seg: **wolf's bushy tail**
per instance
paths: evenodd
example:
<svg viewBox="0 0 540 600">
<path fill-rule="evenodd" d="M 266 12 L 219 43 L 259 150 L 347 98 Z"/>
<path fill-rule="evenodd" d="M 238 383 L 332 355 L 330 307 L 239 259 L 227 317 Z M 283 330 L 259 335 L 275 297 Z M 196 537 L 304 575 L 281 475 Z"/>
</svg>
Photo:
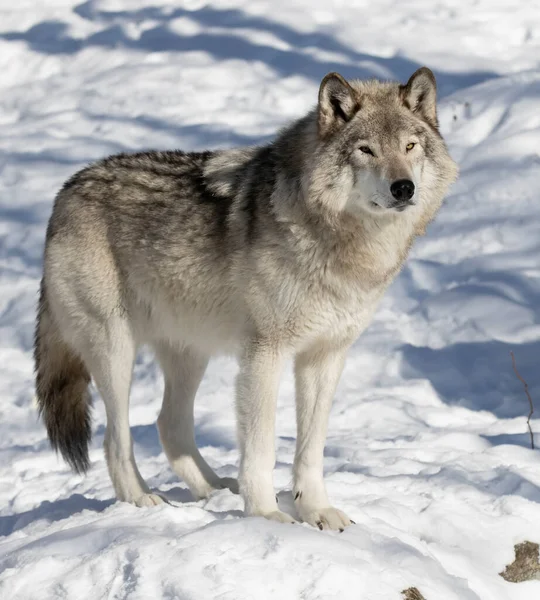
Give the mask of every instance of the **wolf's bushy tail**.
<svg viewBox="0 0 540 600">
<path fill-rule="evenodd" d="M 39 302 L 34 344 L 34 354 L 37 398 L 40 414 L 43 418 L 52 447 L 61 454 L 68 464 L 78 473 L 85 473 L 89 466 L 88 448 L 91 437 L 91 409 L 88 388 L 90 377 L 88 370 L 79 356 L 62 338 L 60 331 L 53 318 L 47 298 L 44 282 L 42 280 Z"/>
</svg>

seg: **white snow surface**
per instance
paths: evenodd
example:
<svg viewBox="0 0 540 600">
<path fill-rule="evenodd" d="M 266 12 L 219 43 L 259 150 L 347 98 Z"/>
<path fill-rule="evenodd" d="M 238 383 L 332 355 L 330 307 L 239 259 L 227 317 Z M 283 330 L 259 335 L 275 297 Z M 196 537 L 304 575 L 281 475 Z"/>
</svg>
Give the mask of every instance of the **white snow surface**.
<svg viewBox="0 0 540 600">
<path fill-rule="evenodd" d="M 223 0 L 174 2 L 146 0 L 46 0 L 0 1 L 0 599 L 58 599 L 292 599 L 395 600 L 405 588 L 416 586 L 428 600 L 534 600 L 540 598 L 540 581 L 510 584 L 497 575 L 514 559 L 513 545 L 526 540 L 540 543 L 540 455 L 531 449 L 526 424 L 528 401 L 512 369 L 511 349 L 540 409 L 540 4 L 531 1 L 391 0 Z M 102 450 L 105 419 L 102 401 L 95 399 L 91 471 L 84 477 L 72 474 L 50 448 L 35 408 L 32 371 L 32 338 L 45 228 L 55 193 L 66 178 L 90 161 L 115 152 L 155 148 L 201 149 L 258 143 L 314 105 L 320 78 L 333 69 L 349 77 L 406 78 L 425 63 L 439 78 L 441 128 L 462 171 L 435 223 L 417 243 L 403 271 L 386 295 L 371 326 L 353 347 L 333 407 L 324 459 L 329 496 L 357 523 L 340 534 L 242 517 L 242 500 L 225 489 L 206 501 L 194 502 L 184 484 L 173 475 L 160 448 L 155 423 L 164 384 L 148 353 L 142 352 L 135 367 L 131 419 L 137 459 L 144 477 L 173 503 L 149 509 L 114 502 Z M 236 476 L 238 464 L 233 407 L 234 361 L 222 357 L 211 364 L 199 393 L 196 416 L 197 437 L 205 457 L 221 476 Z M 279 392 L 275 484 L 284 510 L 292 504 L 290 489 L 295 437 L 293 381 L 289 369 Z"/>
</svg>

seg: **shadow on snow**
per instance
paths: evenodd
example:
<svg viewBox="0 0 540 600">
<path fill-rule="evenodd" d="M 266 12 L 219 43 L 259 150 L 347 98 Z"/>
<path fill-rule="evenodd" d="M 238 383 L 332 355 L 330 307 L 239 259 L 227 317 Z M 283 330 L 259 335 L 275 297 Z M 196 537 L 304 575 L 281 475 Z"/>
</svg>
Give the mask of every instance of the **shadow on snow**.
<svg viewBox="0 0 540 600">
<path fill-rule="evenodd" d="M 323 31 L 306 32 L 298 31 L 288 25 L 259 16 L 251 15 L 237 9 L 223 9 L 207 6 L 192 11 L 179 7 L 172 10 L 154 6 L 131 11 L 104 11 L 95 8 L 93 0 L 89 0 L 73 9 L 80 17 L 101 25 L 103 29 L 84 38 L 75 38 L 69 34 L 67 24 L 59 20 L 44 21 L 24 31 L 10 31 L 1 33 L 0 38 L 9 41 L 25 41 L 34 51 L 46 54 L 74 54 L 87 47 L 96 46 L 112 49 L 127 48 L 143 52 L 206 52 L 217 60 L 240 59 L 265 63 L 282 77 L 298 75 L 319 81 L 329 71 L 339 71 L 346 77 L 408 78 L 420 65 L 409 59 L 398 55 L 390 58 L 374 56 L 357 51 Z M 441 92 L 446 94 L 496 76 L 492 72 L 456 73 L 436 71 Z M 191 35 L 177 33 L 170 28 L 172 21 L 184 17 L 197 23 L 202 32 Z M 250 41 L 242 35 L 247 30 L 270 34 L 281 41 L 280 48 Z M 138 23 L 147 20 L 157 24 L 142 32 L 136 40 L 125 32 L 126 25 Z M 320 60 L 312 50 L 335 54 L 336 60 Z M 219 32 L 204 32 L 208 28 L 219 28 Z"/>
</svg>

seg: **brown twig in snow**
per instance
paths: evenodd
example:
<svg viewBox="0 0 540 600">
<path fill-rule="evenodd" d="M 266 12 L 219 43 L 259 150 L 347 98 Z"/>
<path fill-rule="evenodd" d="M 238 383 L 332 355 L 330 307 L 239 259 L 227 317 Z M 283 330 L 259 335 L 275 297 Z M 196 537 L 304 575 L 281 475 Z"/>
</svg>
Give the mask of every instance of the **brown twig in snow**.
<svg viewBox="0 0 540 600">
<path fill-rule="evenodd" d="M 422 595 L 416 587 L 412 588 L 410 588 L 401 592 L 402 595 L 404 595 L 404 600 L 425 600 L 424 596 Z"/>
<path fill-rule="evenodd" d="M 531 448 L 533 449 L 535 448 L 533 434 L 530 423 L 530 419 L 534 412 L 533 402 L 528 389 L 528 385 L 518 371 L 516 365 L 515 357 L 513 351 L 509 351 L 512 359 L 513 367 L 517 377 L 522 383 L 524 387 L 526 395 L 528 399 L 530 407 L 530 411 L 527 420 L 527 424 L 529 431 L 531 443 Z"/>
</svg>

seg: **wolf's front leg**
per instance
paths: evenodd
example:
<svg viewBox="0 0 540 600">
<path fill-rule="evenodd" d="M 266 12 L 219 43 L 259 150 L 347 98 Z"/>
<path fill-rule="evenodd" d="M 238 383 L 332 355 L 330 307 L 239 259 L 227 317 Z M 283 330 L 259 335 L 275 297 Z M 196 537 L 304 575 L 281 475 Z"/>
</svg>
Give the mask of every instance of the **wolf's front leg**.
<svg viewBox="0 0 540 600">
<path fill-rule="evenodd" d="M 323 479 L 323 455 L 329 414 L 334 393 L 342 371 L 347 348 L 333 348 L 319 347 L 297 356 L 295 364 L 297 421 L 297 444 L 294 465 L 294 495 L 296 508 L 301 519 L 306 522 L 321 529 L 342 530 L 352 522 L 343 512 L 330 506 Z"/>
<path fill-rule="evenodd" d="M 283 360 L 282 355 L 276 347 L 263 341 L 256 340 L 247 346 L 240 360 L 240 369 L 237 379 L 237 392 L 236 405 L 241 456 L 239 479 L 240 491 L 245 501 L 245 514 L 249 516 L 261 516 L 281 522 L 294 523 L 294 518 L 278 510 L 273 484 L 273 470 L 275 463 L 275 411 L 279 381 Z"/>
</svg>

